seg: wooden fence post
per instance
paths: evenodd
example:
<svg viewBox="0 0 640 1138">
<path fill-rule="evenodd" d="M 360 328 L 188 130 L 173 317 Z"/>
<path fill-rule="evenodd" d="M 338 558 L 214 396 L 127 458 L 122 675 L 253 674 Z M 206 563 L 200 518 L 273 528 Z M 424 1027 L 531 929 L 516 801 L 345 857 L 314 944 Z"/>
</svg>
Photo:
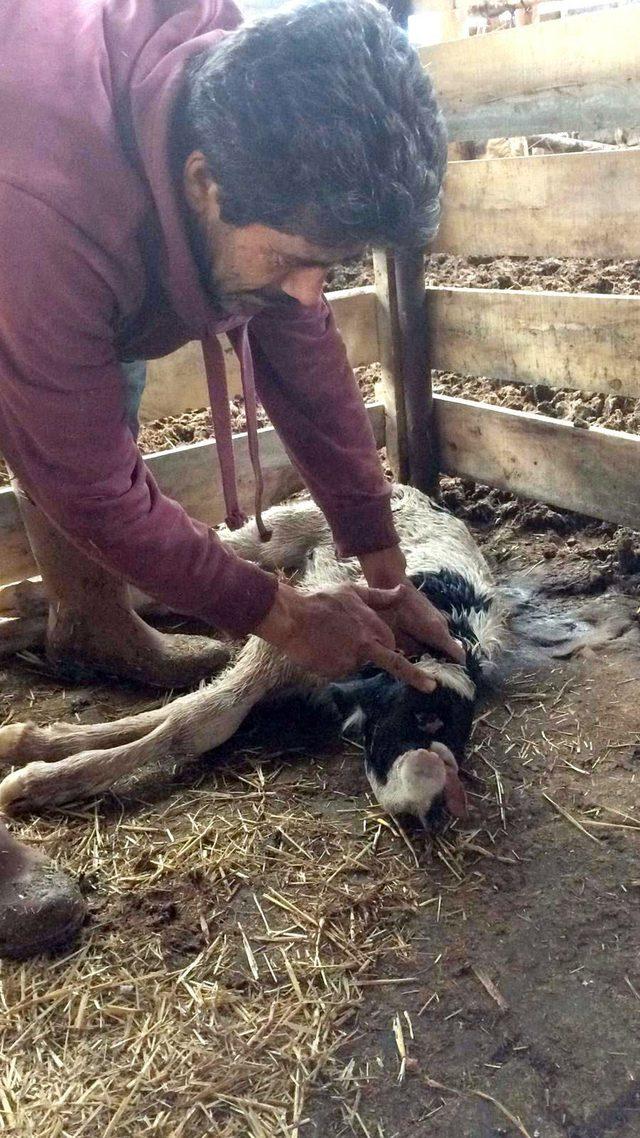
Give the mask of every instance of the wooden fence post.
<svg viewBox="0 0 640 1138">
<path fill-rule="evenodd" d="M 422 251 L 406 250 L 395 254 L 395 267 L 400 353 L 405 413 L 407 454 L 410 483 L 425 492 L 433 493 L 437 489 L 438 469 L 431 377 L 430 340 L 425 297 L 425 265 Z"/>
<path fill-rule="evenodd" d="M 378 338 L 382 369 L 380 397 L 385 407 L 387 430 L 387 457 L 395 478 L 432 493 L 437 487 L 438 468 L 431 384 L 430 341 L 425 296 L 423 253 L 407 251 L 394 255 L 388 252 L 374 251 L 374 262 L 377 305 Z"/>
<path fill-rule="evenodd" d="M 382 378 L 378 394 L 385 407 L 385 426 L 387 458 L 395 480 L 406 483 L 410 477 L 408 457 L 405 403 L 400 348 L 400 340 L 394 259 L 391 253 L 381 250 L 374 250 L 373 258 L 375 275 L 377 328 Z"/>
<path fill-rule="evenodd" d="M 435 443 L 430 360 L 425 298 L 424 255 L 422 251 L 408 249 L 395 252 L 374 253 L 375 276 L 378 305 L 378 326 L 383 372 L 381 396 L 386 408 L 388 433 L 387 452 L 394 477 L 431 493 L 437 488 L 438 469 Z M 405 28 L 413 7 L 412 0 L 385 0 L 397 23 Z"/>
</svg>

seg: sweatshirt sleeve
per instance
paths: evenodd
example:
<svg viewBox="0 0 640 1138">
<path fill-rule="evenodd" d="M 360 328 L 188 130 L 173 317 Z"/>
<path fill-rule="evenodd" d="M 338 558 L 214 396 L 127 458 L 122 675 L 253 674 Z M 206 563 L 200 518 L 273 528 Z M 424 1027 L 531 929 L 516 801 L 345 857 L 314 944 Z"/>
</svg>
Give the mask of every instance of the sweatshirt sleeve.
<svg viewBox="0 0 640 1138">
<path fill-rule="evenodd" d="M 208 526 L 192 520 L 179 504 L 162 494 L 141 457 L 125 418 L 122 372 L 113 350 L 113 291 L 108 282 L 110 266 L 80 232 L 38 200 L 4 185 L 0 192 L 0 450 L 35 503 L 81 549 L 153 597 L 180 612 L 197 617 L 240 637 L 255 627 L 267 613 L 277 594 L 277 578 L 231 553 Z"/>
<path fill-rule="evenodd" d="M 282 311 L 267 310 L 251 319 L 250 334 L 256 369 L 256 385 L 263 405 L 316 502 L 321 506 L 331 526 L 339 553 L 345 557 L 377 551 L 399 543 L 390 508 L 390 487 L 384 477 L 369 419 L 331 310 L 324 298 L 317 307 L 304 307 L 298 303 Z"/>
</svg>

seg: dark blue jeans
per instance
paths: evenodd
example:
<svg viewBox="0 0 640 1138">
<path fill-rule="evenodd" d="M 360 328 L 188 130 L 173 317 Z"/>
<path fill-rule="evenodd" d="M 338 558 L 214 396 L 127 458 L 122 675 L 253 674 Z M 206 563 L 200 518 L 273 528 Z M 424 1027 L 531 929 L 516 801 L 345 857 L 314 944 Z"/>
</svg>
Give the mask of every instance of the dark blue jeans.
<svg viewBox="0 0 640 1138">
<path fill-rule="evenodd" d="M 146 382 L 147 363 L 144 359 L 122 362 L 122 369 L 126 411 L 128 420 L 132 433 L 137 437 L 139 426 L 139 409 Z"/>
</svg>

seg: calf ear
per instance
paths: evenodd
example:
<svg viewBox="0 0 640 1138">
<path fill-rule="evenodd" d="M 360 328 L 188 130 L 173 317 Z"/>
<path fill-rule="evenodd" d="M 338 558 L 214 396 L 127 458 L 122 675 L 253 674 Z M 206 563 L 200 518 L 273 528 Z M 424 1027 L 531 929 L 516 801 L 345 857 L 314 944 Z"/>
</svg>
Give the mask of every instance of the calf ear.
<svg viewBox="0 0 640 1138">
<path fill-rule="evenodd" d="M 446 808 L 454 817 L 461 818 L 465 818 L 468 814 L 468 803 L 466 794 L 457 772 L 447 766 L 443 795 Z"/>
</svg>

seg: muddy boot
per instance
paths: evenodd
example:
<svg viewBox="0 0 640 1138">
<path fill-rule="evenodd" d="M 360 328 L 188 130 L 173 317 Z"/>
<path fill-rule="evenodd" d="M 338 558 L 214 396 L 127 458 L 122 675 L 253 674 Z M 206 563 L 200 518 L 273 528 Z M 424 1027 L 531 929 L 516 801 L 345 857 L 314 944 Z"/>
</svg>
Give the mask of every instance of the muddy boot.
<svg viewBox="0 0 640 1138">
<path fill-rule="evenodd" d="M 212 676 L 228 663 L 231 656 L 230 646 L 207 637 L 160 633 L 148 625 L 131 607 L 127 584 L 78 550 L 19 489 L 14 482 L 22 516 L 50 603 L 46 656 L 57 672 L 70 681 L 112 678 L 165 688 L 188 688 Z"/>
<path fill-rule="evenodd" d="M 76 884 L 44 856 L 14 839 L 4 825 L 0 822 L 0 956 L 19 959 L 35 955 L 70 944 L 84 920 L 86 909 L 84 901 Z"/>
</svg>

